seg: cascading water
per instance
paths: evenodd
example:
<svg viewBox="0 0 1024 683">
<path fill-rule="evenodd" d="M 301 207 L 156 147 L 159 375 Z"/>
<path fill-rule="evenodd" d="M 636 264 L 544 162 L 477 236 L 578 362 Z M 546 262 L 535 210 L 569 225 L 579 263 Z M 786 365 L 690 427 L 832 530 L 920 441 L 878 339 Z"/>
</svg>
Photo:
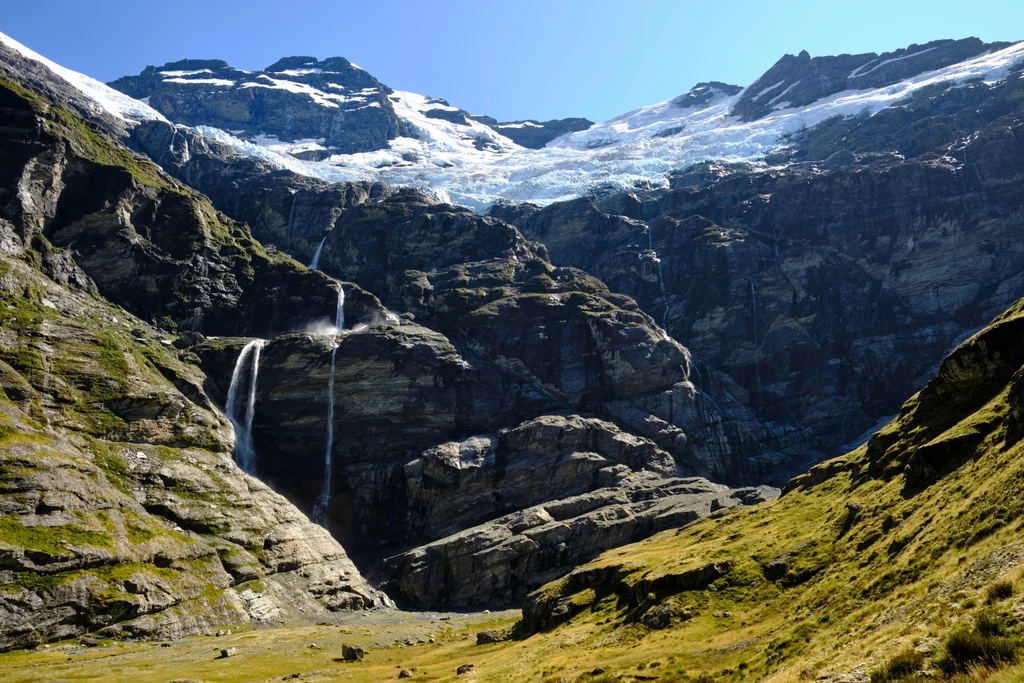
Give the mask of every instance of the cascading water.
<svg viewBox="0 0 1024 683">
<path fill-rule="evenodd" d="M 647 225 L 647 233 L 649 250 L 654 254 L 654 261 L 657 267 L 659 284 L 662 300 L 665 306 L 662 319 L 662 328 L 665 327 L 670 308 L 663 276 L 663 272 L 661 260 L 653 246 L 652 226 Z"/>
<path fill-rule="evenodd" d="M 256 458 L 252 437 L 252 429 L 255 411 L 255 398 L 261 350 L 266 340 L 257 339 L 248 343 L 240 352 L 233 370 L 225 411 L 235 430 L 235 440 L 234 459 L 241 469 L 251 475 L 256 475 Z M 251 358 L 247 397 L 243 417 L 240 413 L 241 396 L 243 387 L 243 369 L 250 355 Z"/>
<path fill-rule="evenodd" d="M 310 263 L 308 267 L 314 270 L 319 270 L 319 262 L 322 250 L 326 241 L 327 237 L 326 235 L 319 244 Z"/>
<path fill-rule="evenodd" d="M 345 321 L 344 310 L 344 306 L 345 298 L 344 289 L 340 282 L 338 284 L 338 295 L 336 307 L 335 327 L 339 330 L 343 330 Z"/>
<path fill-rule="evenodd" d="M 325 456 L 325 472 L 321 492 L 314 505 L 313 516 L 313 521 L 322 526 L 326 527 L 328 523 L 327 515 L 330 504 L 330 500 L 333 458 L 334 423 L 335 401 L 334 391 L 337 345 L 331 352 L 331 365 L 328 389 L 327 434 Z"/>
</svg>

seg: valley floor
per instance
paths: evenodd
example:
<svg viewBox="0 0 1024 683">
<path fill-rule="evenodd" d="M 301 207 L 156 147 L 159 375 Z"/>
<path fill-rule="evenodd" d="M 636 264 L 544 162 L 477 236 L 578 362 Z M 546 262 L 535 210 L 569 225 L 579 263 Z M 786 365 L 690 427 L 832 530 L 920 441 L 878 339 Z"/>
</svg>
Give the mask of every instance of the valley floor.
<svg viewBox="0 0 1024 683">
<path fill-rule="evenodd" d="M 247 683 L 259 681 L 343 681 L 372 682 L 396 679 L 402 670 L 412 671 L 414 680 L 456 680 L 456 667 L 473 662 L 477 666 L 509 647 L 509 643 L 476 646 L 476 634 L 482 630 L 508 627 L 520 617 L 518 609 L 498 613 L 450 614 L 386 611 L 354 612 L 342 619 L 341 624 L 268 628 L 245 627 L 222 637 L 196 637 L 174 642 L 117 643 L 103 640 L 97 647 L 86 648 L 72 641 L 29 652 L 21 651 L 0 655 L 0 679 L 13 683 L 92 681 L 146 683 L 188 682 L 193 683 Z M 342 662 L 342 644 L 365 649 L 365 660 L 360 663 Z M 236 648 L 231 658 L 220 658 L 221 649 Z"/>
</svg>

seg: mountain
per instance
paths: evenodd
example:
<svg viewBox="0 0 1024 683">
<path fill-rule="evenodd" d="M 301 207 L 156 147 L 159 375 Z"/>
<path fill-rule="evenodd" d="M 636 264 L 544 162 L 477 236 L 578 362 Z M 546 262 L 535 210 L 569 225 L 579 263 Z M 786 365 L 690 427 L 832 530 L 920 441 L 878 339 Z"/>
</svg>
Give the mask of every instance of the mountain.
<svg viewBox="0 0 1024 683">
<path fill-rule="evenodd" d="M 830 119 L 899 111 L 905 100 L 939 87 L 953 88 L 976 81 L 994 83 L 1003 80 L 1024 57 L 1024 46 L 965 39 L 935 41 L 890 53 L 811 58 L 806 54 L 785 56 L 750 87 L 702 82 L 683 95 L 580 130 L 584 121 L 547 122 L 538 130 L 529 122 L 498 124 L 488 117 L 473 116 L 439 99 L 382 88 L 372 99 L 376 126 L 371 134 L 362 118 L 342 126 L 361 138 L 378 141 L 363 151 L 347 150 L 327 125 L 349 107 L 371 107 L 371 101 L 345 99 L 357 95 L 341 71 L 333 75 L 311 58 L 289 58 L 287 73 L 242 74 L 224 65 L 221 70 L 186 69 L 179 63 L 149 68 L 140 76 L 120 79 L 111 85 L 133 96 L 147 96 L 172 122 L 201 127 L 203 134 L 272 159 L 277 166 L 329 181 L 359 180 L 426 189 L 457 203 L 483 211 L 498 201 L 524 201 L 545 204 L 605 189 L 667 188 L 666 174 L 708 160 L 764 162 L 766 156 L 792 146 L 787 138 Z M 285 98 L 303 123 L 301 135 L 293 123 L 283 127 L 258 109 L 264 97 Z M 293 155 L 321 161 L 296 164 Z M 546 144 L 538 149 L 521 149 L 542 141 Z M 220 117 L 229 110 L 233 123 Z M 217 110 L 202 117 L 208 106 Z"/>
<path fill-rule="evenodd" d="M 747 100 L 752 89 L 704 82 L 679 98 L 555 140 L 541 152 L 579 155 L 618 154 L 646 135 L 642 162 L 668 167 L 664 144 L 691 155 L 700 138 L 718 144 L 727 130 L 749 148 L 752 131 L 763 137 L 756 149 L 772 152 L 763 161 L 702 163 L 670 172 L 659 181 L 621 193 L 608 186 L 585 197 L 542 205 L 501 201 L 489 213 L 516 226 L 526 237 L 543 243 L 554 263 L 583 269 L 627 295 L 711 369 L 726 372 L 736 389 L 729 394 L 760 417 L 760 427 L 746 427 L 768 451 L 785 455 L 763 474 L 725 456 L 709 472 L 717 479 L 734 483 L 781 482 L 803 464 L 838 454 L 892 417 L 905 397 L 923 386 L 944 354 L 1011 303 L 1019 290 L 1023 267 L 1015 228 L 1021 172 L 1018 153 L 1022 54 L 1020 46 L 986 45 L 969 40 L 940 42 L 890 55 L 869 55 L 813 62 L 833 83 L 822 99 L 745 122 L 730 112 Z M 202 134 L 151 120 L 134 128 L 133 141 L 173 175 L 207 193 L 228 214 L 253 226 L 255 236 L 308 260 L 321 243 L 326 272 L 359 281 L 342 249 L 352 230 L 344 211 L 379 190 L 377 185 L 332 184 L 300 176 L 330 166 L 290 161 L 286 177 L 265 147 L 216 143 Z M 849 85 L 838 76 L 883 61 L 865 91 L 832 91 Z M 669 449 L 674 436 L 634 419 L 632 427 Z M 795 61 L 786 57 L 768 73 L 780 78 Z M 594 165 L 606 178 L 615 164 Z M 659 419 L 671 422 L 669 411 L 654 411 Z M 382 285 L 373 285 L 374 294 L 387 298 Z"/>
<path fill-rule="evenodd" d="M 322 621 L 344 611 L 390 607 L 392 599 L 369 584 L 350 559 L 404 604 L 425 608 L 513 605 L 531 590 L 601 551 L 733 507 L 775 498 L 779 490 L 765 486 L 732 487 L 702 478 L 728 459 L 761 473 L 783 456 L 757 441 L 762 428 L 721 382 L 704 392 L 692 379 L 694 360 L 631 301 L 580 270 L 551 266 L 543 245 L 529 242 L 511 225 L 409 190 L 353 184 L 333 211 L 348 224 L 319 258 L 325 268 L 349 252 L 354 280 L 336 280 L 254 240 L 249 227 L 222 214 L 203 196 L 123 144 L 144 134 L 173 136 L 165 163 L 231 164 L 237 153 L 165 123 L 152 109 L 122 101 L 98 83 L 68 79 L 8 38 L 0 49 L 0 105 L 4 114 L 0 273 L 5 306 L 0 370 L 2 439 L 0 643 L 9 650 L 72 637 L 179 638 L 241 622 Z M 317 203 L 337 200 L 340 187 L 265 168 L 244 154 L 232 173 L 288 195 L 299 186 Z M 662 448 L 639 433 L 652 426 L 671 439 Z"/>
<path fill-rule="evenodd" d="M 446 680 L 919 680 L 924 676 L 991 678 L 1021 655 L 1019 401 L 1023 256 L 1019 243 L 1024 47 L 945 40 L 884 55 L 786 57 L 750 88 L 709 81 L 672 100 L 575 132 L 584 122 L 502 124 L 421 95 L 388 90 L 345 59 L 287 58 L 254 76 L 212 60 L 176 62 L 118 82 L 124 93 L 53 64 L 6 37 L 0 37 L 0 471 L 0 645 L 11 650 L 77 637 L 79 644 L 211 634 L 239 624 L 286 623 L 290 628 L 223 637 L 247 653 L 236 673 L 252 678 L 429 676 Z M 201 638 L 162 658 L 129 644 L 116 668 L 223 678 Z M 522 608 L 522 621 L 481 613 L 445 625 L 436 614 L 402 615 L 393 604 L 417 610 Z M 66 666 L 64 651 L 5 656 L 37 679 L 33 665 Z M 568 131 L 533 150 L 498 132 L 526 130 Z M 81 664 L 97 677 L 111 674 L 99 656 Z"/>
<path fill-rule="evenodd" d="M 588 128 L 593 122 L 578 118 L 541 122 L 529 120 L 502 123 L 489 116 L 474 115 L 449 105 L 445 100 L 394 91 L 341 56 L 320 61 L 312 57 L 285 57 L 261 72 L 238 70 L 219 60 L 181 60 L 158 67 L 150 66 L 137 76 L 127 76 L 112 82 L 110 86 L 153 107 L 173 122 L 191 126 L 213 127 L 306 160 L 316 161 L 374 151 L 395 150 L 407 162 L 416 160 L 415 147 L 408 148 L 413 140 L 434 140 L 422 150 L 434 163 L 433 151 L 457 151 L 482 159 L 490 155 L 510 152 L 521 147 L 538 148 L 562 134 Z"/>
<path fill-rule="evenodd" d="M 334 611 L 391 605 L 390 599 L 366 583 L 337 541 L 269 487 L 243 473 L 231 460 L 232 428 L 207 395 L 204 375 L 193 358 L 174 346 L 177 330 L 261 333 L 304 320 L 288 302 L 293 297 L 303 300 L 304 315 L 337 297 L 327 279 L 255 243 L 247 228 L 218 213 L 204 197 L 166 176 L 152 163 L 127 151 L 103 126 L 121 127 L 111 119 L 86 120 L 92 104 L 46 68 L 0 46 L 0 110 L 5 123 L 0 139 L 4 170 L 0 193 L 0 467 L 0 649 L 23 648 L 92 632 L 102 637 L 177 638 L 246 622 L 327 615 Z"/>
</svg>

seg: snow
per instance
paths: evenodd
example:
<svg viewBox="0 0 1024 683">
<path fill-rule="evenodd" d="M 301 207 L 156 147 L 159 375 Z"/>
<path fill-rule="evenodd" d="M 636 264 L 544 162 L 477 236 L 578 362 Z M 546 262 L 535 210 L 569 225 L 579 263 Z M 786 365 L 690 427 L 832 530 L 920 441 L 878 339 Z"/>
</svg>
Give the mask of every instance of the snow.
<svg viewBox="0 0 1024 683">
<path fill-rule="evenodd" d="M 135 123 L 142 120 L 166 120 L 160 113 L 146 104 L 125 95 L 94 79 L 56 64 L 4 34 L 0 32 L 0 43 L 29 59 L 40 63 L 88 97 L 109 114 L 128 123 Z"/>
<path fill-rule="evenodd" d="M 285 90 L 293 93 L 308 95 L 316 104 L 329 108 L 339 108 L 339 102 L 365 102 L 366 98 L 362 95 L 352 95 L 348 96 L 334 93 L 327 93 L 304 83 L 287 80 L 274 79 L 261 73 L 257 78 L 264 79 L 270 83 L 265 83 L 253 81 L 242 83 L 239 88 L 264 88 Z M 376 90 L 371 91 L 376 94 Z"/>
<path fill-rule="evenodd" d="M 263 147 L 282 154 L 295 154 L 301 152 L 320 150 L 329 150 L 330 148 L 324 146 L 325 138 L 311 139 L 302 139 L 289 142 L 283 142 L 275 136 L 262 133 L 252 137 L 251 141 Z"/>
<path fill-rule="evenodd" d="M 229 87 L 234 86 L 236 82 L 228 79 L 206 78 L 199 78 L 195 79 L 185 78 L 167 78 L 162 81 L 168 83 L 191 84 L 205 84 Z"/>
<path fill-rule="evenodd" d="M 518 123 L 502 124 L 497 125 L 496 128 L 505 128 L 520 129 L 528 127 L 535 128 L 543 128 L 544 126 L 539 124 L 528 121 Z"/>
<path fill-rule="evenodd" d="M 171 77 L 178 77 L 191 76 L 203 74 L 212 74 L 213 72 L 209 69 L 202 69 L 198 70 L 187 70 L 165 71 L 158 72 L 160 76 Z"/>
<path fill-rule="evenodd" d="M 309 75 L 325 73 L 321 69 L 317 68 L 309 68 L 305 69 L 292 69 L 272 72 L 278 74 L 285 76 L 297 77 Z"/>
<path fill-rule="evenodd" d="M 363 153 L 333 154 L 321 162 L 303 161 L 291 155 L 303 151 L 330 151 L 322 138 L 285 142 L 264 134 L 249 140 L 216 128 L 200 126 L 193 130 L 224 143 L 273 167 L 329 181 L 367 180 L 422 189 L 436 197 L 483 211 L 500 199 L 544 204 L 577 197 L 599 186 L 629 190 L 640 184 L 666 188 L 668 173 L 707 160 L 763 164 L 765 155 L 788 145 L 786 136 L 835 116 L 872 115 L 888 107 L 899 106 L 919 89 L 942 83 L 955 86 L 973 79 L 992 84 L 1008 77 L 1010 67 L 1024 58 L 1024 42 L 881 88 L 852 90 L 836 93 L 805 106 L 792 107 L 784 98 L 796 83 L 782 90 L 783 81 L 760 91 L 758 98 L 771 93 L 771 113 L 754 121 L 744 121 L 730 113 L 745 91 L 732 95 L 713 88 L 710 101 L 682 108 L 677 98 L 634 110 L 586 130 L 563 135 L 540 149 L 525 149 L 500 133 L 503 126 L 493 128 L 479 122 L 457 123 L 425 116 L 430 109 L 450 109 L 423 95 L 396 90 L 389 96 L 395 112 L 413 133 L 390 141 L 386 149 Z M 111 112 L 126 118 L 162 118 L 156 111 L 89 78 L 52 64 L 51 68 Z M 322 106 L 337 107 L 338 102 L 360 103 L 365 107 L 380 106 L 380 101 L 367 102 L 377 89 L 365 89 L 355 93 L 322 92 L 311 85 L 261 76 L 238 87 L 278 88 L 307 95 Z M 15 49 L 50 66 L 44 59 L 19 45 Z M 665 138 L 657 134 L 676 128 L 680 132 Z M 18 45 L 3 35 L 4 44 Z"/>
<path fill-rule="evenodd" d="M 777 102 L 787 95 L 791 90 L 802 82 L 802 79 L 792 84 L 780 93 L 774 97 L 770 99 L 768 103 L 770 107 L 775 107 Z M 785 108 L 787 107 L 781 106 L 777 108 Z"/>
<path fill-rule="evenodd" d="M 472 120 L 469 126 L 426 117 L 423 112 L 434 107 L 423 95 L 398 91 L 391 97 L 397 114 L 413 126 L 416 136 L 393 139 L 388 149 L 358 154 L 333 155 L 324 162 L 310 163 L 307 169 L 314 175 L 328 176 L 341 169 L 369 180 L 446 192 L 454 201 L 482 211 L 498 199 L 531 201 L 541 204 L 572 198 L 600 185 L 629 189 L 641 182 L 666 187 L 668 173 L 708 159 L 762 163 L 765 155 L 786 145 L 785 136 L 835 116 L 871 115 L 905 100 L 917 90 L 941 82 L 957 83 L 980 77 L 989 84 L 1006 78 L 1009 67 L 1024 57 L 1024 42 L 1008 48 L 914 77 L 885 88 L 843 91 L 805 106 L 792 108 L 784 100 L 785 89 L 772 95 L 779 97 L 771 114 L 754 121 L 745 122 L 729 113 L 744 92 L 730 96 L 719 90 L 707 104 L 682 109 L 671 100 L 633 111 L 584 131 L 567 134 L 536 150 L 519 147 L 493 129 Z M 496 151 L 475 149 L 472 138 L 479 136 L 494 141 Z M 670 128 L 683 128 L 672 137 L 656 137 L 658 133 Z"/>
<path fill-rule="evenodd" d="M 866 71 L 861 70 L 877 60 L 873 60 L 859 67 L 849 74 L 848 78 L 857 78 L 862 77 L 888 64 L 904 60 L 921 55 L 936 49 L 934 46 L 917 52 L 899 57 L 888 59 L 881 62 Z"/>
<path fill-rule="evenodd" d="M 785 82 L 784 80 L 777 83 L 762 90 L 756 95 L 751 98 L 751 101 L 755 102 L 770 92 L 782 86 Z"/>
</svg>

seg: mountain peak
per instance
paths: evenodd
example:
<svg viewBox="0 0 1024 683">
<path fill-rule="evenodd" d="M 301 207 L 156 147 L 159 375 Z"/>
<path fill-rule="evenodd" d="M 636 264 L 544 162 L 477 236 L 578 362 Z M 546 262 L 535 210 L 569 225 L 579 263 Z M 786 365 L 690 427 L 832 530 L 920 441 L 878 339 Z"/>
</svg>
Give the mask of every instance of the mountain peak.
<svg viewBox="0 0 1024 683">
<path fill-rule="evenodd" d="M 992 51 L 1007 47 L 1011 43 L 985 43 L 975 37 L 959 40 L 944 39 L 880 54 L 864 53 L 855 55 L 845 54 L 812 58 L 805 49 L 796 56 L 786 54 L 748 88 L 742 99 L 733 107 L 733 113 L 747 121 L 755 120 L 781 108 L 805 106 L 828 96 L 847 90 L 861 90 L 888 86 L 925 72 L 943 68 Z"/>
</svg>

